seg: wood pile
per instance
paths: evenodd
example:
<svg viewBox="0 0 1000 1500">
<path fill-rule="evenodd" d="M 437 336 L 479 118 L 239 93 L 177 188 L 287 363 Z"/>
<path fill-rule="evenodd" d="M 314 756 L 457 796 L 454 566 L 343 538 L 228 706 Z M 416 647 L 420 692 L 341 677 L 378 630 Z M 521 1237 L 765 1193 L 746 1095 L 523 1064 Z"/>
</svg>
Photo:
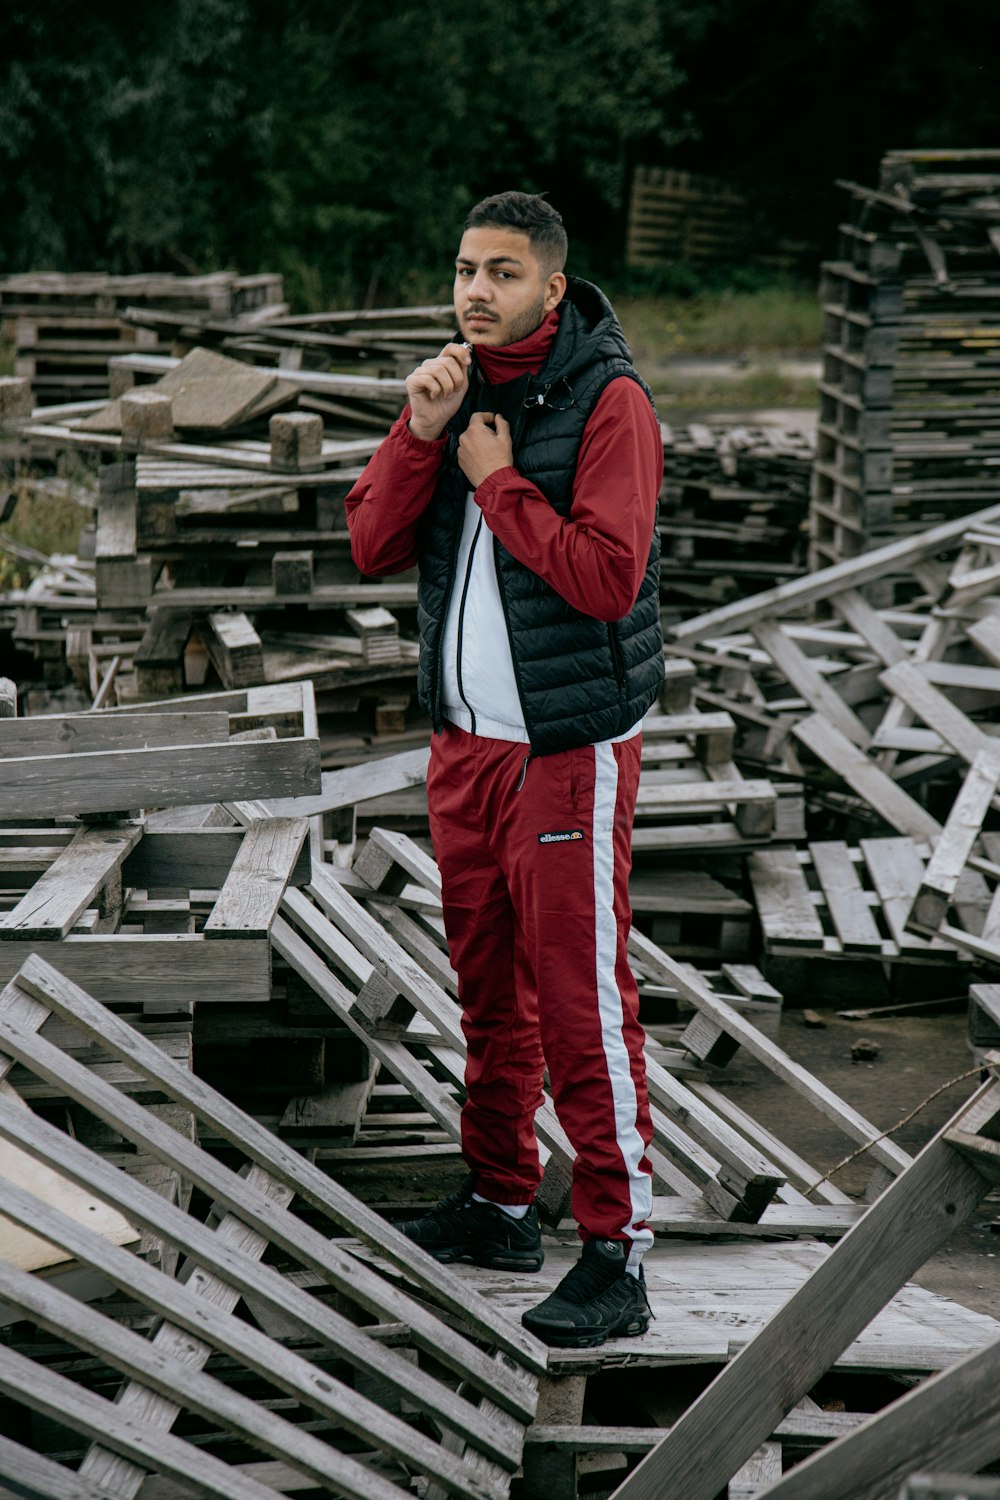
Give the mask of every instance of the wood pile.
<svg viewBox="0 0 1000 1500">
<path fill-rule="evenodd" d="M 666 620 L 677 621 L 690 612 L 692 607 L 724 602 L 800 574 L 804 568 L 814 445 L 799 432 L 772 427 L 694 424 L 681 427 L 661 424 L 664 438 L 664 483 L 661 499 L 662 576 Z"/>
<path fill-rule="evenodd" d="M 179 316 L 185 314 L 245 319 L 260 315 L 262 307 L 285 311 L 280 275 L 237 276 L 226 272 L 187 278 L 165 274 L 119 276 L 97 273 L 23 273 L 0 278 L 0 336 L 15 347 L 15 375 L 29 381 L 36 405 L 47 405 L 98 398 L 108 392 L 108 360 L 131 349 L 170 352 L 170 340 L 161 341 L 157 330 L 128 322 L 123 315 L 128 307 L 162 307 Z"/>
<path fill-rule="evenodd" d="M 895 152 L 883 159 L 878 190 L 847 182 L 851 216 L 841 227 L 840 256 L 822 267 L 823 356 L 818 447 L 810 526 L 810 568 L 818 568 L 995 502 L 1000 494 L 1000 314 L 997 299 L 1000 288 L 1000 152 Z"/>
</svg>

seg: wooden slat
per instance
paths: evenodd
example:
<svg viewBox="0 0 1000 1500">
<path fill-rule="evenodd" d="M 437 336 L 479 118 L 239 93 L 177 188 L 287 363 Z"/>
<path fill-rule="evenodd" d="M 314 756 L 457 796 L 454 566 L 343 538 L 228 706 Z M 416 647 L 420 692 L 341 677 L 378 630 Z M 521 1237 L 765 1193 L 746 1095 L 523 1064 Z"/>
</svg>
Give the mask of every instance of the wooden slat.
<svg viewBox="0 0 1000 1500">
<path fill-rule="evenodd" d="M 939 927 L 955 898 L 959 882 L 982 828 L 983 821 L 990 809 L 1000 781 L 1000 748 L 992 752 L 979 752 L 973 761 L 950 811 L 943 831 L 924 870 L 906 922 L 909 929 L 915 931 L 935 930 Z"/>
<path fill-rule="evenodd" d="M 823 944 L 824 934 L 801 863 L 794 848 L 751 851 L 748 860 L 748 870 L 765 940 L 790 945 L 814 948 Z"/>
<path fill-rule="evenodd" d="M 512 1355 L 538 1366 L 537 1344 L 528 1335 L 512 1327 L 478 1298 L 470 1298 L 456 1279 L 377 1214 L 366 1208 L 266 1129 L 196 1077 L 173 1065 L 160 1051 L 37 958 L 29 958 L 20 972 L 17 986 L 43 999 L 55 1013 L 95 1033 L 108 1050 L 134 1060 L 163 1091 L 297 1192 L 358 1237 L 373 1244 L 441 1302 Z M 39 1038 L 26 1037 L 18 1028 L 15 1054 L 43 1076 L 57 1076 L 69 1097 L 76 1096 L 96 1113 L 109 1115 L 117 1128 L 193 1181 L 233 1211 L 354 1296 L 369 1298 L 373 1309 L 410 1324 L 416 1338 L 470 1380 L 485 1375 L 486 1363 L 465 1339 L 447 1336 L 439 1322 L 380 1280 L 360 1273 L 355 1261 L 305 1224 L 274 1213 L 273 1206 L 190 1143 L 158 1132 L 143 1109 L 105 1085 Z M 512 1390 L 491 1393 L 497 1401 L 510 1401 L 516 1414 L 524 1398 Z M 15 1051 L 12 1029 L 4 1039 L 8 1050 Z"/>
<path fill-rule="evenodd" d="M 287 739 L 256 743 L 227 742 L 216 744 L 7 759 L 0 787 L 0 818 L 40 818 L 86 812 L 109 812 L 142 808 L 316 792 L 320 788 L 319 742 L 314 739 Z"/>
<path fill-rule="evenodd" d="M 809 849 L 831 918 L 845 952 L 882 954 L 882 938 L 872 915 L 868 899 L 847 845 L 842 842 L 831 841 L 810 844 Z"/>
<path fill-rule="evenodd" d="M 845 1236 L 804 1284 L 724 1370 L 616 1492 L 617 1500 L 656 1500 L 668 1485 L 688 1500 L 714 1500 L 719 1490 L 779 1424 L 789 1407 L 809 1389 L 911 1274 L 946 1240 L 980 1202 L 989 1179 L 947 1144 L 947 1126 Z M 968 1109 L 983 1104 L 994 1123 L 1000 1110 L 1000 1085 L 986 1084 Z"/>
<path fill-rule="evenodd" d="M 81 829 L 13 909 L 0 916 L 0 939 L 51 940 L 65 937 L 84 910 L 94 902 L 99 892 L 120 869 L 123 860 L 136 845 L 142 834 L 142 825 L 120 823 L 111 828 Z"/>
<path fill-rule="evenodd" d="M 306 839 L 308 824 L 304 818 L 272 818 L 252 824 L 247 830 L 221 892 L 203 928 L 205 938 L 236 938 L 252 936 L 267 936 Z"/>
<path fill-rule="evenodd" d="M 793 727 L 794 735 L 815 754 L 835 771 L 888 823 L 902 834 L 921 839 L 934 839 L 942 826 L 920 805 L 831 724 L 813 713 L 798 721 Z M 908 667 L 901 665 L 889 671 L 909 671 Z"/>
<path fill-rule="evenodd" d="M 128 711 L 118 714 L 86 714 L 24 719 L 0 720 L 0 759 L 35 756 L 150 748 L 158 746 L 210 743 L 224 740 L 229 734 L 229 716 L 219 712 L 175 712 L 153 713 Z"/>
</svg>

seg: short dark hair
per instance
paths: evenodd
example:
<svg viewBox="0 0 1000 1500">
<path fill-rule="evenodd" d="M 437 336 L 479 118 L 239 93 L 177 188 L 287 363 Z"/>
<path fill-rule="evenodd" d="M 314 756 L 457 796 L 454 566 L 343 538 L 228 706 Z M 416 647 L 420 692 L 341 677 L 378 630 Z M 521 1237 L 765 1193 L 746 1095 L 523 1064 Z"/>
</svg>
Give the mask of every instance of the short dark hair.
<svg viewBox="0 0 1000 1500">
<path fill-rule="evenodd" d="M 468 214 L 464 227 L 467 230 L 491 225 L 515 230 L 526 234 L 545 274 L 563 270 L 569 243 L 560 214 L 542 195 L 510 190 L 484 198 Z"/>
</svg>

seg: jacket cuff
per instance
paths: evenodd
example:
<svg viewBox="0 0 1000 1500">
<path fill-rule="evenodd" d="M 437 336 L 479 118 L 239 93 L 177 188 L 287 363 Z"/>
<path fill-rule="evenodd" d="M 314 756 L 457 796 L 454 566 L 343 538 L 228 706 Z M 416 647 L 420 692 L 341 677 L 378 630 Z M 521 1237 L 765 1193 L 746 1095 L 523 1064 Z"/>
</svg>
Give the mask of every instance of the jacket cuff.
<svg viewBox="0 0 1000 1500">
<path fill-rule="evenodd" d="M 475 501 L 482 506 L 488 505 L 500 491 L 513 482 L 522 482 L 522 478 L 515 466 L 511 465 L 495 470 L 480 483 L 475 492 Z"/>
<path fill-rule="evenodd" d="M 408 424 L 408 419 L 401 416 L 394 425 L 392 433 L 393 437 L 402 442 L 405 447 L 409 447 L 415 452 L 426 454 L 443 450 L 447 442 L 447 434 L 435 439 L 424 439 L 413 433 Z"/>
</svg>

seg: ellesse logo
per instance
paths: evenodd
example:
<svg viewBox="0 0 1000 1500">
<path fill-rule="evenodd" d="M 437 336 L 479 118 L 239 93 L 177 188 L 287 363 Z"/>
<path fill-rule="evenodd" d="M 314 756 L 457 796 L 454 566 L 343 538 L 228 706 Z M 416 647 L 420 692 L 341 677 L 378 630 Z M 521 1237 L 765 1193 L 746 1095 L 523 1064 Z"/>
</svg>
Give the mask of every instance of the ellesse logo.
<svg viewBox="0 0 1000 1500">
<path fill-rule="evenodd" d="M 539 844 L 549 844 L 584 840 L 584 834 L 582 830 L 574 830 L 554 831 L 538 834 L 538 840 Z"/>
</svg>

